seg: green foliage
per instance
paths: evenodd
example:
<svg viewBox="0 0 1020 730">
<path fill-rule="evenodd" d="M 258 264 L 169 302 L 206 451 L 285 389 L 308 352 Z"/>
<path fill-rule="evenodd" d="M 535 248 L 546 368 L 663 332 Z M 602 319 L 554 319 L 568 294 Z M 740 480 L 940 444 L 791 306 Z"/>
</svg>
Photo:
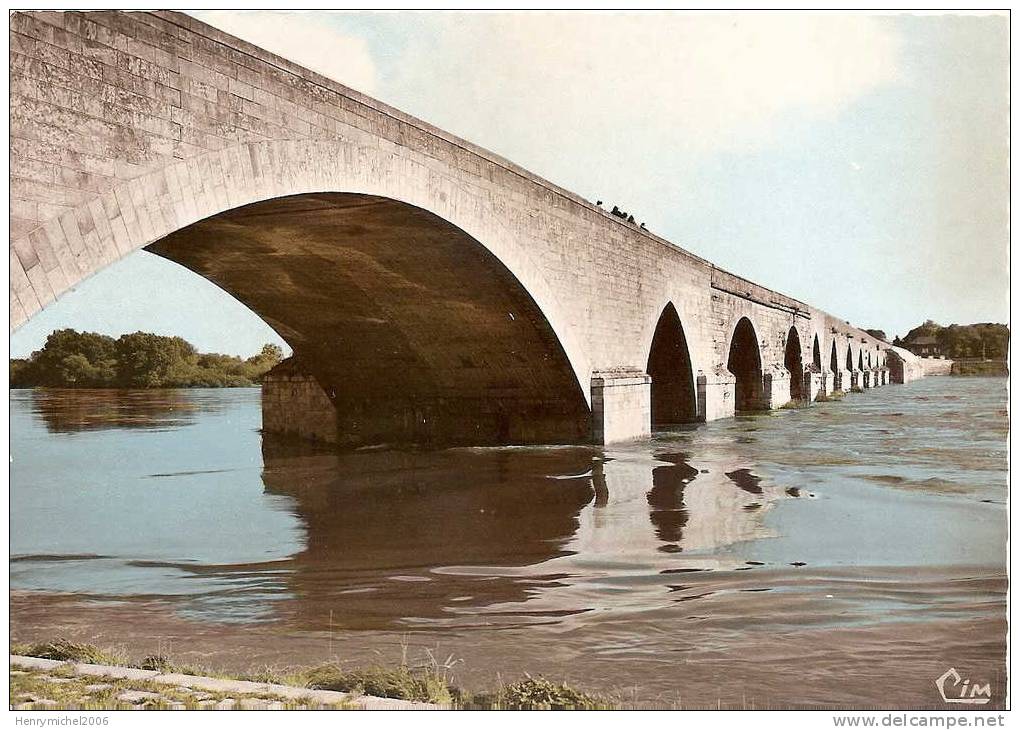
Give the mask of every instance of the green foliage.
<svg viewBox="0 0 1020 730">
<path fill-rule="evenodd" d="M 94 645 L 86 643 L 77 643 L 61 637 L 51 642 L 29 645 L 12 646 L 12 653 L 60 661 L 70 661 L 80 663 L 107 665 L 117 665 L 123 663 L 123 657 L 117 654 L 104 651 Z"/>
<path fill-rule="evenodd" d="M 169 657 L 163 654 L 150 655 L 145 657 L 140 664 L 140 669 L 149 670 L 167 673 L 175 671 L 175 666 Z"/>
<path fill-rule="evenodd" d="M 884 330 L 876 329 L 866 329 L 865 332 L 871 336 L 877 339 L 888 342 L 886 334 Z"/>
<path fill-rule="evenodd" d="M 277 345 L 266 344 L 257 355 L 247 359 L 215 353 L 199 354 L 192 345 L 182 338 L 139 332 L 124 335 L 117 339 L 96 333 L 80 333 L 72 329 L 56 330 L 49 335 L 43 348 L 27 359 L 10 360 L 10 387 L 115 388 L 231 387 L 250 386 L 260 381 L 263 375 L 282 360 L 283 352 Z"/>
<path fill-rule="evenodd" d="M 493 709 L 529 710 L 542 709 L 559 709 L 582 710 L 608 709 L 613 705 L 606 699 L 580 691 L 564 684 L 556 684 L 543 678 L 533 678 L 529 676 L 524 680 L 501 687 L 495 698 Z"/>
<path fill-rule="evenodd" d="M 1009 335 L 1008 325 L 992 323 L 982 323 L 967 325 L 954 324 L 944 327 L 928 319 L 924 324 L 914 328 L 901 341 L 897 339 L 894 344 L 909 344 L 918 337 L 929 336 L 936 338 L 941 353 L 952 359 L 967 358 L 984 358 L 996 360 L 1005 359 L 1008 353 Z"/>
<path fill-rule="evenodd" d="M 451 690 L 444 677 L 426 669 L 414 670 L 406 666 L 391 668 L 375 667 L 348 671 L 335 664 L 328 664 L 306 671 L 306 684 L 308 688 L 358 693 L 373 696 L 450 705 L 452 701 Z"/>
</svg>

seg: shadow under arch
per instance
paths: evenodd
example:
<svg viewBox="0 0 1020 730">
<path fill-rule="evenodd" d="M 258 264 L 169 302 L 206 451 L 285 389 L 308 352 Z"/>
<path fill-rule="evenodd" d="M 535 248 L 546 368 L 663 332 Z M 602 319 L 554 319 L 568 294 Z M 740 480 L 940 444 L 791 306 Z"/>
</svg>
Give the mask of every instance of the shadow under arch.
<svg viewBox="0 0 1020 730">
<path fill-rule="evenodd" d="M 845 369 L 849 371 L 854 370 L 853 362 L 852 349 L 851 345 L 852 344 L 848 343 L 846 352 L 845 361 Z"/>
<path fill-rule="evenodd" d="M 677 311 L 672 303 L 668 303 L 661 313 L 653 335 L 646 371 L 651 378 L 651 422 L 653 426 L 666 424 L 689 423 L 697 420 L 697 400 L 693 370 L 685 333 Z"/>
<path fill-rule="evenodd" d="M 835 374 L 840 370 L 838 358 L 837 347 L 835 340 L 832 341 L 830 356 L 830 370 Z"/>
<path fill-rule="evenodd" d="M 821 351 L 818 334 L 815 334 L 813 339 L 812 354 L 812 364 L 816 372 L 818 372 L 822 369 Z"/>
<path fill-rule="evenodd" d="M 804 369 L 799 335 L 795 327 L 791 327 L 788 333 L 784 357 L 784 366 L 790 374 L 790 395 L 792 400 L 805 400 L 804 385 Z"/>
<path fill-rule="evenodd" d="M 379 442 L 442 444 L 578 443 L 590 437 L 590 409 L 572 366 L 552 326 L 523 283 L 491 251 L 459 227 L 432 212 L 395 199 L 369 194 L 324 192 L 270 198 L 221 212 L 175 231 L 145 248 L 208 278 L 259 315 L 287 341 L 301 365 L 318 382 L 336 410 L 341 444 L 352 446 Z"/>
<path fill-rule="evenodd" d="M 756 332 L 752 323 L 747 317 L 742 317 L 734 329 L 730 342 L 727 363 L 727 369 L 736 377 L 735 390 L 735 410 L 760 410 L 764 408 L 764 387 L 761 357 Z"/>
</svg>

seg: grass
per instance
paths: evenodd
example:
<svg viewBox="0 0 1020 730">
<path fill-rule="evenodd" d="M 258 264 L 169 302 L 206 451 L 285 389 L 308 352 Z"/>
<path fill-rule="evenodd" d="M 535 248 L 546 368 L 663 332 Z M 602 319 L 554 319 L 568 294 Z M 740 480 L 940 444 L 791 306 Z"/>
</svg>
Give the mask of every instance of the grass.
<svg viewBox="0 0 1020 730">
<path fill-rule="evenodd" d="M 193 690 L 145 680 L 132 680 L 91 676 L 67 676 L 58 672 L 23 671 L 11 673 L 9 698 L 10 706 L 31 702 L 43 707 L 58 709 L 132 709 L 140 707 L 144 709 L 209 709 L 221 702 L 232 701 L 234 707 L 241 707 L 241 700 L 276 702 L 286 710 L 306 707 L 307 703 L 269 693 L 249 694 L 241 696 L 203 690 Z M 143 692 L 155 695 L 134 703 L 117 698 L 126 691 Z M 338 709 L 347 709 L 346 704 Z"/>
<path fill-rule="evenodd" d="M 313 667 L 282 671 L 265 665 L 248 673 L 225 673 L 177 663 L 168 655 L 162 653 L 145 656 L 140 662 L 130 662 L 122 652 L 101 649 L 95 645 L 59 639 L 51 642 L 32 644 L 12 643 L 11 653 L 69 662 L 135 667 L 152 671 L 239 680 L 438 704 L 455 708 L 476 709 L 608 709 L 615 705 L 608 699 L 539 677 L 526 676 L 523 680 L 499 686 L 494 692 L 470 694 L 453 683 L 452 669 L 459 661 L 450 656 L 443 662 L 438 662 L 432 652 L 426 649 L 424 660 L 414 665 L 408 663 L 406 653 L 398 666 L 348 669 L 335 662 Z M 88 709 L 132 707 L 137 705 L 116 701 L 116 695 L 128 689 L 152 692 L 160 696 L 146 701 L 141 706 L 162 710 L 173 706 L 194 709 L 206 707 L 209 700 L 221 701 L 232 697 L 202 690 L 192 690 L 144 680 L 122 680 L 108 677 L 78 676 L 68 667 L 61 666 L 46 673 L 31 671 L 11 673 L 11 705 L 25 702 L 25 696 L 56 701 L 58 706 Z M 273 699 L 288 708 L 301 706 L 293 700 L 269 695 L 244 695 L 248 698 Z M 112 689 L 89 693 L 84 687 L 96 684 L 110 684 Z M 57 683 L 46 677 L 58 677 Z"/>
<path fill-rule="evenodd" d="M 54 641 L 36 644 L 11 644 L 11 653 L 16 654 L 60 661 L 68 661 L 80 663 L 112 665 L 125 665 L 125 658 L 122 654 L 102 650 L 92 644 L 72 642 L 66 639 L 59 638 Z"/>
<path fill-rule="evenodd" d="M 454 693 L 445 677 L 428 670 L 415 670 L 403 665 L 395 668 L 373 667 L 365 669 L 344 670 L 337 664 L 327 664 L 304 671 L 305 686 L 312 688 L 447 705 L 454 703 Z"/>
<path fill-rule="evenodd" d="M 841 390 L 835 390 L 828 394 L 819 393 L 816 399 L 817 402 L 842 401 L 845 397 L 845 392 Z"/>
<path fill-rule="evenodd" d="M 535 678 L 529 676 L 524 680 L 504 685 L 493 695 L 482 695 L 469 699 L 465 706 L 483 709 L 520 710 L 583 710 L 612 709 L 614 705 L 608 699 L 581 691 L 564 684 L 557 684 L 541 677 Z"/>
<path fill-rule="evenodd" d="M 781 407 L 782 410 L 792 410 L 805 408 L 811 405 L 810 401 L 798 399 L 793 399 Z"/>
</svg>

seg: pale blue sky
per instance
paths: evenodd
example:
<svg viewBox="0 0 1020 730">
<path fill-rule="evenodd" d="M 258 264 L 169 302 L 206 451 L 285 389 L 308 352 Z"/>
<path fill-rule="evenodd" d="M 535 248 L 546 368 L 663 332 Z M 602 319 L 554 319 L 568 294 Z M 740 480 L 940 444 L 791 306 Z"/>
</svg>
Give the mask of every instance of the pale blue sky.
<svg viewBox="0 0 1020 730">
<path fill-rule="evenodd" d="M 1006 321 L 1008 314 L 1007 210 L 1008 26 L 1004 16 L 626 15 L 201 12 L 197 16 L 497 152 L 588 199 L 617 203 L 665 237 L 718 264 L 858 324 L 900 334 L 927 318 L 949 322 Z M 117 334 L 142 329 L 183 335 L 201 349 L 250 354 L 276 336 L 252 314 L 208 282 L 152 255 L 139 252 L 84 283 L 11 336 L 14 357 L 37 349 L 51 329 L 68 326 Z"/>
</svg>

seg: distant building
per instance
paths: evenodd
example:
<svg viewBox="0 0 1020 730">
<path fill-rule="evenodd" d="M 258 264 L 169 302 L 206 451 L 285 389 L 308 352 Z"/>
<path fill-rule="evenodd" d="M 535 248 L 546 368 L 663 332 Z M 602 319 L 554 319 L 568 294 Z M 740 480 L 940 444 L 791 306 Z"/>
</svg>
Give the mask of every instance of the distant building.
<svg viewBox="0 0 1020 730">
<path fill-rule="evenodd" d="M 943 354 L 936 338 L 930 335 L 918 335 L 911 339 L 903 341 L 902 347 L 908 350 L 914 354 L 921 357 L 941 357 Z"/>
</svg>

